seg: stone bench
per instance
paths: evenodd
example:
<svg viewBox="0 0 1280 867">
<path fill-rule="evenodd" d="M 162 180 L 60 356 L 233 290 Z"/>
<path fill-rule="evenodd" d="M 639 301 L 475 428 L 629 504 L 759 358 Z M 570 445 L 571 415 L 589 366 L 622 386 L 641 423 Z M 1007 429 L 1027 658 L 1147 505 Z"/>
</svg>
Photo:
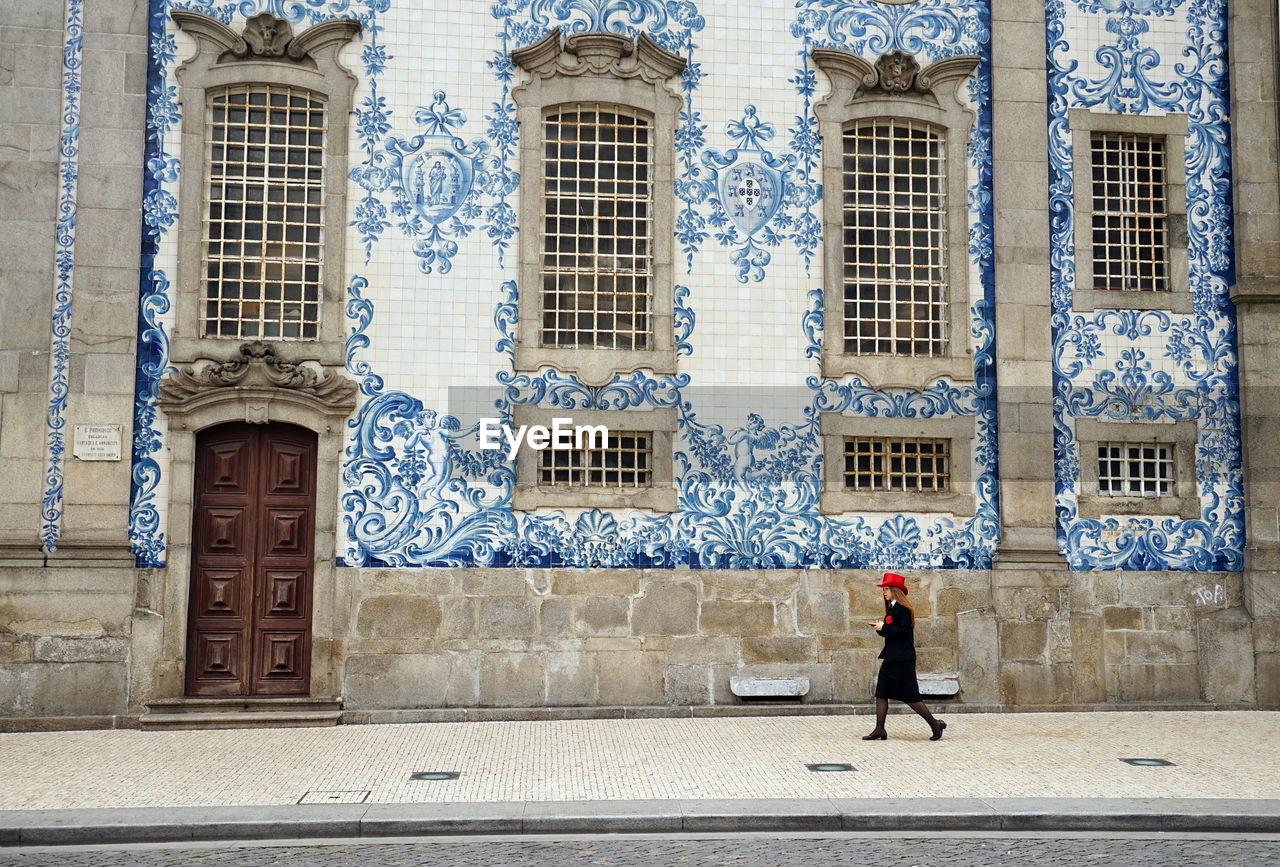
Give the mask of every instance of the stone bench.
<svg viewBox="0 0 1280 867">
<path fill-rule="evenodd" d="M 960 687 L 957 673 L 947 672 L 948 673 L 924 674 L 917 674 L 917 679 L 921 695 L 926 697 L 945 698 L 955 697 L 960 692 Z"/>
<path fill-rule="evenodd" d="M 766 677 L 734 676 L 729 679 L 732 694 L 743 700 L 760 699 L 799 699 L 810 690 L 810 679 L 804 676 L 786 677 Z"/>
</svg>

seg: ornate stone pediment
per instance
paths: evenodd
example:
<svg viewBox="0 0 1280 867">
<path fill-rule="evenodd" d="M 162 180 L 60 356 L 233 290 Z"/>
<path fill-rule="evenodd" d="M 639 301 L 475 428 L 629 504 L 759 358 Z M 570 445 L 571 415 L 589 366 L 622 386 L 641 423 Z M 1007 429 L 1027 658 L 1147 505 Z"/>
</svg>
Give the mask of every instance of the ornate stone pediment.
<svg viewBox="0 0 1280 867">
<path fill-rule="evenodd" d="M 535 76 L 548 77 L 555 75 L 573 76 L 590 74 L 624 78 L 639 78 L 650 83 L 664 82 L 682 72 L 687 64 L 686 60 L 665 50 L 642 32 L 633 40 L 618 34 L 606 32 L 590 32 L 571 35 L 566 39 L 558 28 L 538 42 L 511 53 L 512 61 L 519 67 Z"/>
<path fill-rule="evenodd" d="M 880 95 L 892 97 L 915 96 L 941 100 L 946 86 L 956 87 L 977 68 L 980 58 L 966 55 L 940 60 L 921 70 L 914 56 L 900 51 L 893 51 L 880 56 L 873 64 L 858 55 L 836 49 L 815 49 L 811 56 L 816 66 L 829 76 L 833 85 L 827 101 L 843 93 L 848 101 Z"/>
<path fill-rule="evenodd" d="M 240 395 L 267 398 L 285 393 L 306 397 L 330 411 L 345 414 L 355 407 L 356 384 L 345 376 L 325 368 L 316 360 L 287 361 L 277 358 L 273 346 L 260 340 L 242 344 L 238 357 L 227 360 L 202 358 L 169 374 L 159 385 L 159 403 L 171 414 L 205 398 Z"/>
<path fill-rule="evenodd" d="M 355 37 L 361 29 L 360 23 L 352 19 L 335 19 L 313 26 L 295 37 L 290 22 L 265 12 L 248 19 L 243 32 L 239 33 L 211 17 L 190 11 L 174 10 L 170 14 L 179 26 L 195 38 L 209 43 L 221 51 L 217 61 L 222 63 L 238 60 L 261 60 L 291 62 L 315 68 L 314 53 L 335 44 L 340 46 Z"/>
</svg>

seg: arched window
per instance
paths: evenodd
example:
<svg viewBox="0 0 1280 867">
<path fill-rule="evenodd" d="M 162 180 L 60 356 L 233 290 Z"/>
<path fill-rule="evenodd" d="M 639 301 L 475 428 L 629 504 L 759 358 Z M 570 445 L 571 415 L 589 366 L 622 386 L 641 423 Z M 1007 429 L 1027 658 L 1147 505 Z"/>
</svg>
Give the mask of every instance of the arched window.
<svg viewBox="0 0 1280 867">
<path fill-rule="evenodd" d="M 177 263 L 170 351 L 175 367 L 203 357 L 227 356 L 247 339 L 299 346 L 281 351 L 291 359 L 301 352 L 327 366 L 343 365 L 345 328 L 343 315 L 348 133 L 356 78 L 337 59 L 361 28 L 355 20 L 332 19 L 294 33 L 292 24 L 265 12 L 248 18 L 238 32 L 206 14 L 174 9 L 172 18 L 197 44 L 197 52 L 176 70 L 182 112 Z"/>
<path fill-rule="evenodd" d="M 969 333 L 974 286 L 970 286 L 967 144 L 975 116 L 958 91 L 980 62 L 978 57 L 952 57 L 920 69 L 914 57 L 894 50 L 871 62 L 851 52 L 816 48 L 811 58 L 832 84 L 827 97 L 815 105 L 823 146 L 825 307 L 822 375 L 831 379 L 855 375 L 871 388 L 923 388 L 943 377 L 953 383 L 975 380 Z M 826 514 L 866 512 L 974 514 L 977 502 L 973 484 L 975 423 L 971 416 L 896 418 L 825 412 L 818 417 L 825 455 L 820 510 Z"/>
<path fill-rule="evenodd" d="M 938 356 L 946 352 L 948 336 L 948 242 L 945 138 L 940 130 L 931 124 L 910 119 L 878 118 L 855 121 L 843 133 L 843 352 L 861 355 Z"/>
<path fill-rule="evenodd" d="M 651 348 L 653 336 L 651 312 L 653 269 L 652 120 L 630 108 L 594 103 L 574 103 L 549 110 L 543 122 L 543 171 L 542 340 L 543 346 L 643 350 Z"/>
<path fill-rule="evenodd" d="M 815 49 L 811 58 L 832 84 L 827 98 L 814 105 L 823 144 L 825 337 L 822 358 L 822 375 L 833 378 L 856 374 L 870 386 L 919 388 L 942 376 L 954 382 L 975 379 L 968 326 L 973 299 L 969 280 L 966 146 L 975 115 L 958 91 L 979 63 L 976 57 L 950 57 L 921 69 L 912 56 L 892 51 L 872 63 L 845 50 Z"/>
<path fill-rule="evenodd" d="M 529 78 L 512 89 L 521 135 L 521 226 L 541 226 L 542 232 L 520 232 L 520 294 L 515 355 L 516 370 L 533 371 L 548 366 L 592 384 L 604 384 L 617 375 L 644 368 L 659 374 L 675 374 L 674 302 L 675 136 L 682 100 L 672 81 L 687 63 L 641 34 L 633 39 L 615 33 L 591 32 L 569 35 L 554 31 L 537 43 L 512 52 L 512 61 Z"/>
<path fill-rule="evenodd" d="M 202 329 L 204 336 L 312 340 L 318 337 L 324 245 L 325 144 L 326 122 L 324 99 L 303 89 L 270 85 L 233 85 L 208 91 L 208 140 Z"/>
</svg>

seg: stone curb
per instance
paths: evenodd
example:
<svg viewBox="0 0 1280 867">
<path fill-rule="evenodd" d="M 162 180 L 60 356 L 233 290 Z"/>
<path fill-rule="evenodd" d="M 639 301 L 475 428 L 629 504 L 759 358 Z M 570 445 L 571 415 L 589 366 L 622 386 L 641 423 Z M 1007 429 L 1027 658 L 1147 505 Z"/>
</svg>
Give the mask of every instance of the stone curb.
<svg viewBox="0 0 1280 867">
<path fill-rule="evenodd" d="M 1280 800 L 1212 799 L 939 799 L 650 800 L 646 801 L 421 803 L 0 811 L 0 846 L 33 846 L 323 838 L 374 838 L 455 835 L 753 832 L 817 831 L 1063 831 L 1280 833 Z"/>
</svg>

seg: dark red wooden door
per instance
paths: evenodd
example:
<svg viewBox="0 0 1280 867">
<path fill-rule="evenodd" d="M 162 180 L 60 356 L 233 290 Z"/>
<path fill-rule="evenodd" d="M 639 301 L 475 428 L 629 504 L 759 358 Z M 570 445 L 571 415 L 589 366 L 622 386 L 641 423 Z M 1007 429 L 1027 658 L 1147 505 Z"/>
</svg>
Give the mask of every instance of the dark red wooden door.
<svg viewBox="0 0 1280 867">
<path fill-rule="evenodd" d="M 313 432 L 293 426 L 232 423 L 205 430 L 197 436 L 187 667 L 188 696 L 307 695 L 311 646 L 311 595 L 314 528 L 316 437 Z"/>
</svg>

